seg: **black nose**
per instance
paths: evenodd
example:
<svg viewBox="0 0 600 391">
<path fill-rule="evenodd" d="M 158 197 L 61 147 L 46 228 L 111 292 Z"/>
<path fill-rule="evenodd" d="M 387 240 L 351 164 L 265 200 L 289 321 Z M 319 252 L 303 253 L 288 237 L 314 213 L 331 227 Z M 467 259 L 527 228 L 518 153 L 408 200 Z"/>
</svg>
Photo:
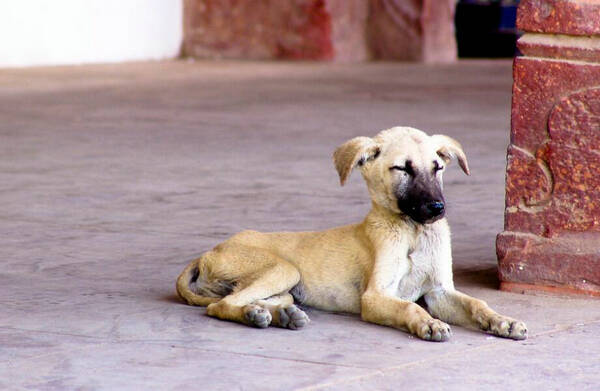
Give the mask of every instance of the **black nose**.
<svg viewBox="0 0 600 391">
<path fill-rule="evenodd" d="M 432 216 L 437 216 L 441 215 L 444 211 L 445 206 L 443 202 L 437 201 L 433 202 L 431 202 L 427 204 L 427 208 L 431 215 Z"/>
</svg>

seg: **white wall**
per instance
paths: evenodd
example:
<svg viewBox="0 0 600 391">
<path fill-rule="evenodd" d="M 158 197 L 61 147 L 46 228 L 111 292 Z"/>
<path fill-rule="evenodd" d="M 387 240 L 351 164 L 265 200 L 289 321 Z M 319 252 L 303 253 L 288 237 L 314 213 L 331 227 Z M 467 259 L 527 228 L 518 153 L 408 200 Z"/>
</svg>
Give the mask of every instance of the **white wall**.
<svg viewBox="0 0 600 391">
<path fill-rule="evenodd" d="M 182 39 L 182 23 L 183 19 L 182 0 L 0 0 L 0 67 L 116 62 L 155 59 L 172 58 L 178 56 Z"/>
</svg>

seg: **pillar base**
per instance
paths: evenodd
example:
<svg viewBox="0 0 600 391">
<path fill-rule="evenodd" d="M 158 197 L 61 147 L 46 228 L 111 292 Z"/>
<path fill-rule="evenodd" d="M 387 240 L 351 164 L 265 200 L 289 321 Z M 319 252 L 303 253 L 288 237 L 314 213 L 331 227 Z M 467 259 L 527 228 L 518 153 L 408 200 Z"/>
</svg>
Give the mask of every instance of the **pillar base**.
<svg viewBox="0 0 600 391">
<path fill-rule="evenodd" d="M 501 282 L 500 287 L 501 291 L 524 294 L 534 294 L 539 293 L 560 296 L 583 296 L 600 299 L 600 292 L 581 290 L 566 286 L 552 286 L 529 284 L 506 282 Z"/>
</svg>

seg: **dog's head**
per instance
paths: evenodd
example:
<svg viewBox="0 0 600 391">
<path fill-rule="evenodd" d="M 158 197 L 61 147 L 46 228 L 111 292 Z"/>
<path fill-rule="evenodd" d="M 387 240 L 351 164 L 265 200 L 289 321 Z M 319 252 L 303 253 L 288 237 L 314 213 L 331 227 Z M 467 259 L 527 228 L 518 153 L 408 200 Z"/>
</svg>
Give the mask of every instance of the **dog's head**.
<svg viewBox="0 0 600 391">
<path fill-rule="evenodd" d="M 408 216 L 413 220 L 422 224 L 433 223 L 445 215 L 445 203 L 442 190 L 442 173 L 453 158 L 457 158 L 462 170 L 469 176 L 469 170 L 467 160 L 460 144 L 452 138 L 442 135 L 429 136 L 420 130 L 408 127 L 395 127 L 382 131 L 374 137 L 356 137 L 341 145 L 334 153 L 334 162 L 340 177 L 340 183 L 344 184 L 354 167 L 359 167 L 366 182 L 372 201 L 394 213 Z"/>
</svg>

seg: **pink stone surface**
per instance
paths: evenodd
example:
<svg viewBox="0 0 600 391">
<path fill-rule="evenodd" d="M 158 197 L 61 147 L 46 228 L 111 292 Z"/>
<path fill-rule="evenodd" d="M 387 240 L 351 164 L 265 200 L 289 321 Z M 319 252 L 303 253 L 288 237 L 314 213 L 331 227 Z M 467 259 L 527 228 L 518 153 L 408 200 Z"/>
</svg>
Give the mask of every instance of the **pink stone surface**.
<svg viewBox="0 0 600 391">
<path fill-rule="evenodd" d="M 506 192 L 505 231 L 499 235 L 497 243 L 500 277 L 502 281 L 572 288 L 585 292 L 600 292 L 600 202 L 600 172 L 596 169 L 600 164 L 598 152 L 600 145 L 600 65 L 527 58 L 515 59 L 514 76 L 511 145 L 508 150 Z"/>
<path fill-rule="evenodd" d="M 526 56 L 573 60 L 589 62 L 598 62 L 600 59 L 600 40 L 596 37 L 579 37 L 563 36 L 561 37 L 544 35 L 544 40 L 538 40 L 540 34 L 526 34 L 517 41 L 517 48 Z"/>
<path fill-rule="evenodd" d="M 517 18 L 517 27 L 524 31 L 562 34 L 587 36 L 590 35 L 600 35 L 600 2 L 593 0 L 521 0 L 519 7 L 519 12 Z"/>
<path fill-rule="evenodd" d="M 183 51 L 186 56 L 205 58 L 283 59 L 330 60 L 349 62 L 376 59 L 406 60 L 432 62 L 451 62 L 456 60 L 457 52 L 454 34 L 454 10 L 455 4 L 453 0 L 289 0 L 185 0 L 184 40 Z"/>
<path fill-rule="evenodd" d="M 184 53 L 189 56 L 204 57 L 263 59 L 278 58 L 301 59 L 331 59 L 334 53 L 331 37 L 332 23 L 324 0 L 304 0 L 282 1 L 274 0 L 254 1 L 232 0 L 186 0 L 184 15 Z"/>
<path fill-rule="evenodd" d="M 587 86 L 600 79 L 600 65 L 592 64 L 587 65 L 525 58 L 517 58 L 514 67 L 513 108 L 511 142 L 508 153 L 506 211 L 505 229 L 512 231 L 529 232 L 539 235 L 552 236 L 564 231 L 583 231 L 591 229 L 598 230 L 600 211 L 598 185 L 600 181 L 600 173 L 592 167 L 599 162 L 597 154 L 600 133 L 600 88 Z"/>
<path fill-rule="evenodd" d="M 497 237 L 497 250 L 500 263 L 499 272 L 501 281 L 569 287 L 591 292 L 600 292 L 600 177 L 600 157 L 598 152 L 600 145 L 600 88 L 588 88 L 568 94 L 553 105 L 547 117 L 547 126 L 537 128 L 541 141 L 533 151 L 514 144 L 508 148 L 505 231 Z M 539 84 L 541 90 L 545 85 Z"/>
<path fill-rule="evenodd" d="M 421 18 L 421 26 L 423 33 L 423 39 L 422 60 L 425 62 L 438 62 L 442 63 L 455 61 L 457 57 L 457 46 L 455 36 L 454 19 L 456 0 L 424 0 Z"/>
<path fill-rule="evenodd" d="M 550 111 L 559 100 L 573 91 L 589 88 L 600 84 L 600 64 L 583 64 L 574 62 L 554 61 L 524 57 L 519 57 L 514 60 L 513 75 L 514 80 L 513 89 L 512 120 L 511 143 L 534 152 L 540 144 L 547 138 L 546 126 Z"/>
<path fill-rule="evenodd" d="M 369 13 L 369 8 L 368 3 L 364 0 L 329 0 L 326 2 L 327 12 L 329 13 L 332 27 L 330 39 L 332 43 L 334 60 L 344 62 L 358 62 L 370 59 L 370 49 L 369 49 L 366 35 L 367 21 Z"/>
<path fill-rule="evenodd" d="M 456 60 L 457 50 L 454 35 L 454 25 L 453 21 L 455 4 L 454 0 L 370 0 L 369 41 L 375 58 L 398 60 L 406 60 L 432 62 L 451 62 Z"/>
<path fill-rule="evenodd" d="M 598 251 L 598 244 L 600 240 L 600 234 L 568 234 L 553 238 L 547 238 L 535 235 L 505 231 L 497 237 L 498 256 L 501 261 L 499 272 L 500 281 L 511 282 L 557 287 L 566 287 L 578 290 L 583 294 L 600 294 L 600 255 Z"/>
<path fill-rule="evenodd" d="M 515 59 L 513 69 L 513 87 L 511 143 L 508 149 L 506 187 L 505 230 L 497 237 L 497 251 L 500 277 L 507 289 L 523 286 L 545 286 L 596 295 L 600 293 L 600 192 L 600 111 L 600 65 L 599 36 L 582 40 L 538 34 L 525 34 L 520 45 L 526 55 Z M 600 13 L 590 13 L 594 5 L 586 1 L 552 1 L 523 1 L 519 9 L 519 22 L 521 28 L 552 33 L 557 32 L 576 34 L 593 30 L 593 26 L 600 22 Z M 574 57 L 580 60 L 583 53 L 587 62 L 569 61 Z M 570 53 L 569 45 L 579 50 Z M 586 25 L 581 23 L 585 15 Z"/>
</svg>

